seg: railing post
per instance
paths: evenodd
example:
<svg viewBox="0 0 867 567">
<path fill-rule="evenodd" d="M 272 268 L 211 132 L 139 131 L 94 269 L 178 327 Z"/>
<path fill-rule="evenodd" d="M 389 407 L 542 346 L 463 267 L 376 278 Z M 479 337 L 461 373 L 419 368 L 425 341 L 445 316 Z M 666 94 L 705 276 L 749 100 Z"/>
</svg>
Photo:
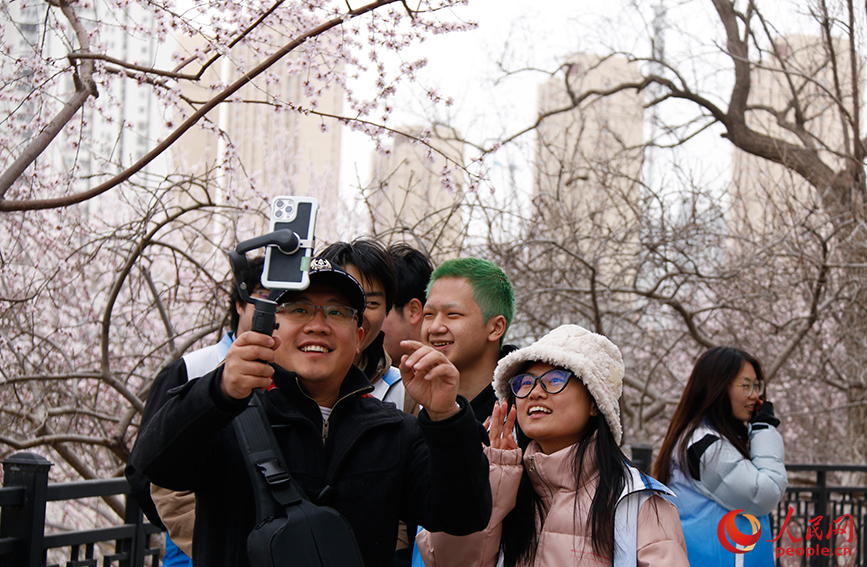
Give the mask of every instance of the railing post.
<svg viewBox="0 0 867 567">
<path fill-rule="evenodd" d="M 128 543 L 128 549 L 124 549 L 129 552 L 129 561 L 121 564 L 122 567 L 143 567 L 144 563 L 145 541 L 147 537 L 145 533 L 143 515 L 140 506 L 133 495 L 127 493 L 126 498 L 125 516 L 124 521 L 126 524 L 135 526 L 135 536 Z M 116 544 L 120 546 L 121 542 Z"/>
<path fill-rule="evenodd" d="M 827 471 L 821 468 L 816 471 L 817 475 L 816 491 L 813 493 L 814 507 L 814 517 L 821 517 L 819 524 L 820 534 L 827 533 L 829 524 L 828 507 Z M 820 537 L 808 545 L 814 549 L 810 565 L 817 567 L 823 567 L 828 565 L 829 561 L 828 557 L 822 556 L 821 551 L 822 542 Z M 809 526 L 805 526 L 805 533 Z"/>
<path fill-rule="evenodd" d="M 44 564 L 45 554 L 43 544 L 48 476 L 51 463 L 38 454 L 26 452 L 18 452 L 3 460 L 4 476 L 4 487 L 19 486 L 25 489 L 25 501 L 23 507 L 4 507 L 0 521 L 0 537 L 16 538 L 21 541 L 18 554 L 14 556 L 0 557 L 0 567 L 37 567 Z"/>
</svg>

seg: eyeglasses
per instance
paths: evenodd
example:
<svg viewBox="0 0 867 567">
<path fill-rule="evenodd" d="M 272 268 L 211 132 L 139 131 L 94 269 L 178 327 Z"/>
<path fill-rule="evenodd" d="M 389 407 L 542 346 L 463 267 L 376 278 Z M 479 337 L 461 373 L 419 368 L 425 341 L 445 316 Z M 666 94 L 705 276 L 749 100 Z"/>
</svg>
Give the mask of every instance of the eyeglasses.
<svg viewBox="0 0 867 567">
<path fill-rule="evenodd" d="M 754 391 L 760 396 L 764 393 L 765 387 L 765 383 L 762 379 L 754 382 L 745 382 L 741 384 L 735 384 L 733 385 L 742 387 L 743 392 L 745 397 L 748 397 L 752 395 Z"/>
<path fill-rule="evenodd" d="M 321 306 L 315 305 L 305 302 L 289 302 L 281 304 L 278 308 L 276 312 L 281 313 L 293 323 L 304 324 L 312 320 L 317 309 L 321 309 L 324 315 L 326 322 L 331 325 L 347 325 L 356 322 L 357 310 L 348 306 L 342 305 L 329 305 Z"/>
<path fill-rule="evenodd" d="M 525 398 L 531 393 L 538 381 L 546 393 L 552 394 L 556 394 L 562 391 L 566 386 L 570 379 L 574 375 L 571 371 L 558 369 L 552 369 L 538 376 L 527 373 L 517 375 L 510 380 L 510 386 L 513 393 L 517 398 Z"/>
<path fill-rule="evenodd" d="M 268 299 L 270 295 L 270 290 L 262 288 L 259 288 L 251 293 L 250 296 L 261 299 Z"/>
</svg>

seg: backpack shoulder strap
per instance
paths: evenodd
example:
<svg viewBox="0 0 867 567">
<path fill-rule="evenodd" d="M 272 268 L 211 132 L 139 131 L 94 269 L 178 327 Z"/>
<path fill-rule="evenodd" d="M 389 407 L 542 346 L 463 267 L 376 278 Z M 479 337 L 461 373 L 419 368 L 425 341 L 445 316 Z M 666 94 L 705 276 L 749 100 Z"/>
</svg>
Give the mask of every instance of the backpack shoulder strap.
<svg viewBox="0 0 867 567">
<path fill-rule="evenodd" d="M 283 516 L 282 508 L 297 503 L 306 498 L 305 493 L 291 476 L 286 467 L 266 414 L 258 395 L 254 394 L 251 398 L 248 407 L 232 422 L 245 460 L 255 496 L 258 523 L 270 516 Z"/>
</svg>

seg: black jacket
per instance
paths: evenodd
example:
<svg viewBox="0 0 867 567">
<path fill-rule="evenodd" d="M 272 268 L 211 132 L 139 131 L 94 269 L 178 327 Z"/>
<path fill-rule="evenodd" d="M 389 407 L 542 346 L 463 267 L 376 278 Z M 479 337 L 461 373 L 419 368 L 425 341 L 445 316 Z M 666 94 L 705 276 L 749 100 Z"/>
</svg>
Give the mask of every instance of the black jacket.
<svg viewBox="0 0 867 567">
<path fill-rule="evenodd" d="M 476 418 L 480 423 L 484 423 L 491 416 L 494 405 L 497 401 L 496 394 L 492 384 L 490 384 L 471 401 L 471 406 Z M 505 345 L 500 349 L 499 359 L 519 349 L 512 345 Z"/>
<path fill-rule="evenodd" d="M 398 520 L 421 524 L 432 530 L 461 535 L 484 529 L 491 513 L 491 500 L 487 460 L 482 451 L 482 432 L 466 400 L 460 397 L 461 412 L 449 419 L 433 423 L 424 411 L 418 419 L 367 395 L 372 388 L 362 372 L 353 366 L 343 381 L 339 399 L 325 425 L 317 404 L 300 390 L 295 375 L 278 367 L 274 379 L 278 387 L 260 394 L 290 472 L 314 502 L 336 508 L 351 524 L 367 567 L 390 566 L 396 542 Z M 246 537 L 255 524 L 253 493 L 231 422 L 246 406 L 247 400 L 229 400 L 219 390 L 222 367 L 181 387 L 140 432 L 130 461 L 155 484 L 175 490 L 195 490 L 197 499 L 197 517 L 194 538 L 194 564 L 198 567 L 247 566 Z"/>
<path fill-rule="evenodd" d="M 169 397 L 169 391 L 188 382 L 185 361 L 181 358 L 171 363 L 162 369 L 155 379 L 148 396 L 141 422 L 145 425 Z M 125 476 L 130 484 L 132 494 L 139 504 L 144 514 L 150 522 L 161 529 L 165 528 L 150 494 L 150 481 L 139 471 L 135 467 L 128 463 L 125 468 Z"/>
</svg>

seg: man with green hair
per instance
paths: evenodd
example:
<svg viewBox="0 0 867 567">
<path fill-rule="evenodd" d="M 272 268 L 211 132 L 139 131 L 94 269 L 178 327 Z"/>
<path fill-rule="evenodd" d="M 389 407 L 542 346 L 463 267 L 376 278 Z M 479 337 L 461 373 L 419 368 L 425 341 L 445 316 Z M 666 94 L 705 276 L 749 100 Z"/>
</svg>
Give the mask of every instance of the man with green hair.
<svg viewBox="0 0 867 567">
<path fill-rule="evenodd" d="M 459 393 L 468 399 L 478 420 L 483 423 L 491 414 L 496 398 L 492 385 L 493 374 L 499 359 L 516 348 L 511 346 L 503 346 L 505 334 L 514 317 L 515 307 L 514 289 L 506 274 L 493 262 L 476 258 L 460 258 L 444 261 L 433 273 L 427 289 L 427 297 L 423 312 L 422 341 L 443 353 L 460 371 Z"/>
<path fill-rule="evenodd" d="M 504 344 L 504 337 L 514 317 L 515 307 L 514 289 L 506 274 L 495 264 L 489 261 L 471 257 L 446 260 L 435 269 L 428 284 L 421 329 L 421 339 L 423 343 L 443 353 L 460 373 L 458 393 L 468 399 L 477 420 L 483 424 L 491 415 L 497 398 L 492 383 L 495 368 L 500 358 L 515 350 L 514 346 Z M 413 544 L 412 567 L 426 567 L 416 544 Z"/>
</svg>

